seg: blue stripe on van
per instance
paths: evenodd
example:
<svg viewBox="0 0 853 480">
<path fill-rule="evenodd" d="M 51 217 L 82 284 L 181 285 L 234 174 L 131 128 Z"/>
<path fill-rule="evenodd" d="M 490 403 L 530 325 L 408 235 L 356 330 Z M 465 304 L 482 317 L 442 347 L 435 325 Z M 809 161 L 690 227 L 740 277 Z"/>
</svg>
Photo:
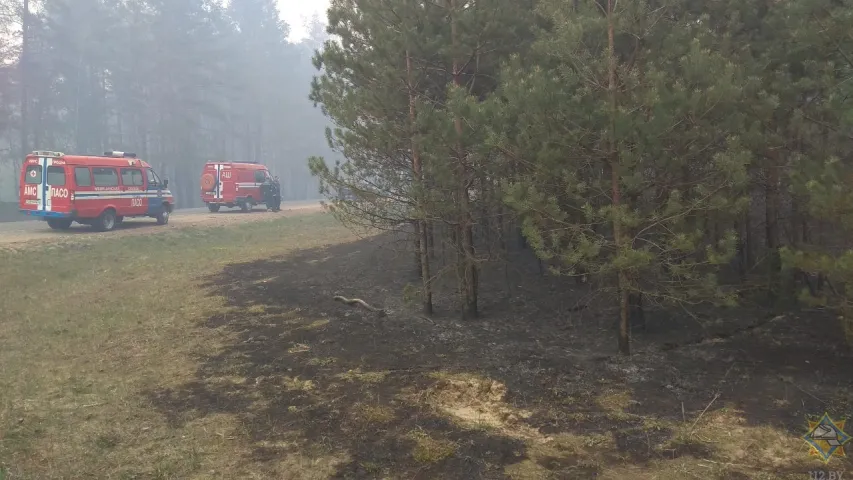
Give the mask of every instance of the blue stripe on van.
<svg viewBox="0 0 853 480">
<path fill-rule="evenodd" d="M 31 216 L 49 218 L 71 218 L 72 215 L 69 213 L 56 212 L 52 211 L 38 210 L 27 210 L 21 209 L 20 212 L 26 215 Z"/>
</svg>

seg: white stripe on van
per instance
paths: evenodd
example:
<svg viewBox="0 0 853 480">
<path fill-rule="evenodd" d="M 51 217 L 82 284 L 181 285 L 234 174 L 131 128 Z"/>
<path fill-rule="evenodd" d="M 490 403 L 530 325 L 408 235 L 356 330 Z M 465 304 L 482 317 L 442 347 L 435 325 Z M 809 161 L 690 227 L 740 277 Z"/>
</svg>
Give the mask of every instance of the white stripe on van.
<svg viewBox="0 0 853 480">
<path fill-rule="evenodd" d="M 43 158 L 39 158 L 39 164 L 42 170 L 40 182 L 36 190 L 37 202 L 37 210 L 43 210 L 43 203 L 44 199 L 43 195 L 44 193 L 44 189 L 46 170 L 43 164 Z"/>
<path fill-rule="evenodd" d="M 43 203 L 45 211 L 52 211 L 52 194 L 51 189 L 49 185 L 47 185 L 48 173 L 48 169 L 53 163 L 53 159 L 49 157 L 44 157 L 40 159 L 43 164 L 43 178 L 42 189 L 44 192 L 44 203 Z"/>
<path fill-rule="evenodd" d="M 214 194 L 214 198 L 219 199 L 223 198 L 222 189 L 221 175 L 223 166 L 222 164 L 215 164 L 216 172 L 216 178 Z"/>
<path fill-rule="evenodd" d="M 75 199 L 102 199 L 107 197 L 122 198 L 127 198 L 140 196 L 147 197 L 171 197 L 172 193 L 168 190 L 159 191 L 155 190 L 133 191 L 123 191 L 110 190 L 106 191 L 75 191 Z"/>
</svg>

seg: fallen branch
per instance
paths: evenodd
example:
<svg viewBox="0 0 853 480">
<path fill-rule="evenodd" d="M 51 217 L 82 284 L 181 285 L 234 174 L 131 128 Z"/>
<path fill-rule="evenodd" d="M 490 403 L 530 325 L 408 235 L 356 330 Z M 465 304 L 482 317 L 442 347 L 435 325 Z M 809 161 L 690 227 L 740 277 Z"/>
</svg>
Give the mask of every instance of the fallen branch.
<svg viewBox="0 0 853 480">
<path fill-rule="evenodd" d="M 670 351 L 679 348 L 703 344 L 703 343 L 714 340 L 725 340 L 741 334 L 749 333 L 768 324 L 785 319 L 785 315 L 781 315 L 757 321 L 749 325 L 735 329 L 729 332 L 720 332 L 710 335 L 701 335 L 692 340 L 681 343 L 665 343 L 661 345 L 661 351 Z"/>
<path fill-rule="evenodd" d="M 725 373 L 723 377 L 719 382 L 717 391 L 711 401 L 707 404 L 705 408 L 696 419 L 691 426 L 689 431 L 692 433 L 696 426 L 703 416 L 711 406 L 721 395 L 722 385 L 726 380 L 729 374 L 732 370 L 736 363 L 733 362 L 730 366 Z M 682 406 L 683 409 L 683 403 Z"/>
<path fill-rule="evenodd" d="M 354 298 L 350 299 L 339 295 L 333 297 L 333 300 L 343 303 L 350 306 L 358 305 L 372 312 L 377 313 L 381 318 L 387 315 L 387 311 L 372 306 L 363 300 L 358 298 Z"/>
<path fill-rule="evenodd" d="M 827 402 L 818 397 L 812 393 L 799 386 L 798 384 L 794 383 L 792 379 L 783 376 L 779 379 L 791 385 L 798 390 L 804 394 L 808 395 L 822 404 L 826 405 Z"/>
<path fill-rule="evenodd" d="M 705 408 L 696 419 L 691 426 L 689 431 L 692 433 L 698 423 L 706 412 L 715 401 L 720 397 L 720 393 L 716 393 L 709 403 L 707 404 Z"/>
</svg>

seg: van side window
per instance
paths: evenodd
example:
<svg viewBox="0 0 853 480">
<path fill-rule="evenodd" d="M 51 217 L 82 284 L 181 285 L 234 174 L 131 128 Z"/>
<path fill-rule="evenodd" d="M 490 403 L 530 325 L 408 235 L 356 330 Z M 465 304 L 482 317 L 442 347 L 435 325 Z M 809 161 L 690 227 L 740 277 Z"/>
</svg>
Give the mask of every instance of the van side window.
<svg viewBox="0 0 853 480">
<path fill-rule="evenodd" d="M 42 165 L 30 165 L 26 167 L 25 178 L 25 184 L 40 184 L 42 181 Z"/>
<path fill-rule="evenodd" d="M 92 170 L 95 186 L 104 187 L 111 187 L 119 185 L 119 179 L 116 170 L 112 168 L 103 168 L 99 167 Z"/>
<path fill-rule="evenodd" d="M 65 186 L 66 180 L 65 167 L 59 166 L 47 166 L 47 184 L 53 186 Z"/>
<path fill-rule="evenodd" d="M 149 185 L 158 185 L 160 184 L 160 180 L 159 178 L 153 170 L 153 169 L 149 168 L 146 170 L 147 178 Z"/>
<path fill-rule="evenodd" d="M 265 171 L 261 170 L 256 170 L 254 174 L 255 176 L 255 182 L 257 183 L 261 183 L 265 181 Z"/>
<path fill-rule="evenodd" d="M 90 171 L 88 167 L 77 167 L 74 169 L 75 177 L 75 182 L 78 187 L 90 187 L 92 184 L 91 175 Z"/>
<path fill-rule="evenodd" d="M 143 186 L 144 183 L 142 173 L 140 170 L 136 169 L 123 168 L 121 170 L 122 184 L 125 186 Z"/>
</svg>

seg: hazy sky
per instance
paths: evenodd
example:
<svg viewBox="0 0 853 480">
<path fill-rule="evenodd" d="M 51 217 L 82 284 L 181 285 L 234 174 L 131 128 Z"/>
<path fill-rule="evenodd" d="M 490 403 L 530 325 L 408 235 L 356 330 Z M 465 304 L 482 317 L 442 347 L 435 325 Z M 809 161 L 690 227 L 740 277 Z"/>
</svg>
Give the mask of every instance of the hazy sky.
<svg viewBox="0 0 853 480">
<path fill-rule="evenodd" d="M 325 21 L 325 12 L 329 5 L 329 0 L 277 0 L 282 19 L 290 26 L 290 41 L 298 41 L 306 36 L 306 31 L 304 23 L 309 20 L 314 13 L 318 13 L 323 21 Z"/>
</svg>

